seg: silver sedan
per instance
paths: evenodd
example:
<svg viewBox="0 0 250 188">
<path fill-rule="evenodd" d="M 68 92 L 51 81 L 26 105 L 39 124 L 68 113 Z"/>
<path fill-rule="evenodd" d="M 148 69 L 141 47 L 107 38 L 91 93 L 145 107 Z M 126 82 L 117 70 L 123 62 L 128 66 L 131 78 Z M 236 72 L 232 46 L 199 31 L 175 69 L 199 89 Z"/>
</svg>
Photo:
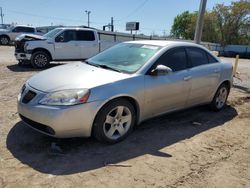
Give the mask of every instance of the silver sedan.
<svg viewBox="0 0 250 188">
<path fill-rule="evenodd" d="M 147 119 L 170 112 L 202 104 L 210 104 L 211 108 L 218 111 L 224 107 L 229 93 L 232 81 L 232 65 L 222 62 L 203 47 L 192 43 L 167 41 L 134 41 L 130 42 L 121 43 L 85 61 L 77 63 L 60 66 L 43 71 L 30 78 L 23 86 L 18 97 L 18 111 L 21 118 L 27 125 L 40 132 L 55 137 L 78 137 L 82 136 L 87 137 L 93 135 L 102 142 L 115 143 L 120 141 L 127 137 L 135 125 Z"/>
</svg>

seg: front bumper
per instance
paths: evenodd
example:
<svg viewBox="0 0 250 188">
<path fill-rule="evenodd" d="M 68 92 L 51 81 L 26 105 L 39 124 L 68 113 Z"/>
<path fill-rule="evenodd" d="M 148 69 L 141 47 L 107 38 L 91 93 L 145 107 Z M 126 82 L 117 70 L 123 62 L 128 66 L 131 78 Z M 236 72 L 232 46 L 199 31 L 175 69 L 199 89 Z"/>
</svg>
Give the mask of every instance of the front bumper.
<svg viewBox="0 0 250 188">
<path fill-rule="evenodd" d="M 70 106 L 51 106 L 41 105 L 37 102 L 46 94 L 42 92 L 34 89 L 27 85 L 25 90 L 22 95 L 18 97 L 18 112 L 22 120 L 28 125 L 32 128 L 44 134 L 60 138 L 75 137 L 89 137 L 91 134 L 92 127 L 95 116 L 97 113 L 101 104 L 101 101 L 97 101 L 78 105 Z M 32 100 L 25 104 L 23 101 L 25 94 L 30 90 L 36 93 L 36 96 Z"/>
<path fill-rule="evenodd" d="M 32 54 L 24 53 L 19 53 L 15 52 L 15 54 L 14 54 L 17 60 L 31 60 L 31 58 Z"/>
</svg>

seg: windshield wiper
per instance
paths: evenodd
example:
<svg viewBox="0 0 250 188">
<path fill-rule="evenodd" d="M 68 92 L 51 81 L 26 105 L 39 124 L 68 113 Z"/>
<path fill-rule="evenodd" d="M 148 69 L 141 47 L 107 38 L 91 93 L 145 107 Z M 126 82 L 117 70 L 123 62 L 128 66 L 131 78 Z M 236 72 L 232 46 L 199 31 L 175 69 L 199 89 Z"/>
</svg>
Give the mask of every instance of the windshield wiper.
<svg viewBox="0 0 250 188">
<path fill-rule="evenodd" d="M 122 72 L 120 70 L 113 68 L 104 64 L 98 64 L 90 63 L 90 62 L 85 60 L 84 62 L 89 65 L 95 66 L 96 67 L 100 67 L 100 68 L 112 70 L 118 72 Z"/>
<path fill-rule="evenodd" d="M 88 62 L 90 61 L 85 60 L 84 62 L 89 65 L 96 66 L 94 67 L 99 67 L 99 65 Z"/>
<path fill-rule="evenodd" d="M 120 70 L 113 68 L 104 64 L 100 64 L 96 66 L 106 69 L 112 70 L 118 72 L 122 72 Z"/>
</svg>

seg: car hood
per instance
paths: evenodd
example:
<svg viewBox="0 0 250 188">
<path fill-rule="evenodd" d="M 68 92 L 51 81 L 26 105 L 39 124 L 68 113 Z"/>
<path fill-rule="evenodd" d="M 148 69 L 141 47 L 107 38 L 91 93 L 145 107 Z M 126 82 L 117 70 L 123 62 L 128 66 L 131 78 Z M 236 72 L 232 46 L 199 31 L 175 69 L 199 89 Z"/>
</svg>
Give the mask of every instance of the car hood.
<svg viewBox="0 0 250 188">
<path fill-rule="evenodd" d="M 40 35 L 32 34 L 23 34 L 19 35 L 18 37 L 16 37 L 15 41 L 23 41 L 21 42 L 27 41 L 42 40 L 46 40 L 46 38 Z"/>
<path fill-rule="evenodd" d="M 105 84 L 111 83 L 119 80 L 126 79 L 132 75 L 117 72 L 96 67 L 80 62 L 66 65 L 63 65 L 43 71 L 35 75 L 28 80 L 28 84 L 35 89 L 45 92 L 50 92 L 67 89 L 86 88 L 88 89 Z"/>
<path fill-rule="evenodd" d="M 10 31 L 6 29 L 0 29 L 0 33 L 6 33 Z"/>
</svg>

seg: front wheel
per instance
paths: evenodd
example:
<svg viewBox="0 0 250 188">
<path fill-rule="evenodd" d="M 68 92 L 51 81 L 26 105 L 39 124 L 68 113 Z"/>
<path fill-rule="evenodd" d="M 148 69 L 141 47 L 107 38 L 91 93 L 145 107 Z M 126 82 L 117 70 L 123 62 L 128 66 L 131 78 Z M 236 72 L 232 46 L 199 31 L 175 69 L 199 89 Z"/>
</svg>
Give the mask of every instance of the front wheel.
<svg viewBox="0 0 250 188">
<path fill-rule="evenodd" d="M 18 60 L 18 66 L 30 65 L 28 64 L 30 64 L 30 61 L 26 60 Z"/>
<path fill-rule="evenodd" d="M 45 52 L 41 51 L 36 51 L 38 52 L 33 53 L 31 59 L 31 63 L 34 68 L 45 68 L 49 65 L 50 61 L 50 59 L 49 55 Z"/>
<path fill-rule="evenodd" d="M 218 111 L 222 109 L 225 105 L 229 94 L 229 89 L 227 85 L 226 84 L 222 84 L 218 89 L 216 92 L 216 93 L 210 106 L 211 106 L 212 110 Z"/>
<path fill-rule="evenodd" d="M 135 110 L 133 106 L 129 101 L 122 99 L 118 100 L 116 100 L 105 105 L 98 113 L 93 126 L 93 131 L 95 138 L 102 142 L 111 143 L 116 143 L 121 141 L 127 137 L 132 130 L 135 123 Z"/>
</svg>

